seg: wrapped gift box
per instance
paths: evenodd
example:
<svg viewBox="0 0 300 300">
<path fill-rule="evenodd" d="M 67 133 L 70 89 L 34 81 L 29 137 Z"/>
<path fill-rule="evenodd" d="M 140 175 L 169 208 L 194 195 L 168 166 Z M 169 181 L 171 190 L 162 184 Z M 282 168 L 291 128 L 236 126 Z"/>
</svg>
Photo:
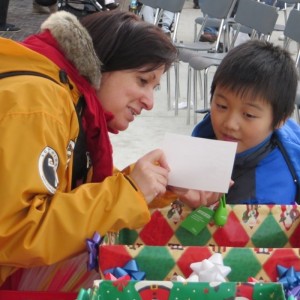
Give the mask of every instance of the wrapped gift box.
<svg viewBox="0 0 300 300">
<path fill-rule="evenodd" d="M 272 283 L 257 283 L 253 284 L 245 283 L 232 283 L 228 282 L 224 283 L 182 283 L 166 281 L 100 281 L 98 287 L 91 293 L 91 297 L 87 298 L 91 300 L 106 299 L 131 300 L 150 300 L 154 299 L 165 300 L 187 300 L 185 299 L 194 300 L 217 300 L 233 299 L 266 300 L 270 299 L 275 300 L 285 300 L 284 295 L 280 284 Z M 80 300 L 86 300 L 84 299 L 77 299 Z"/>
<path fill-rule="evenodd" d="M 119 278 L 115 281 L 102 281 L 97 291 L 98 295 L 112 295 L 116 299 L 155 299 L 157 295 L 141 295 L 136 287 L 142 285 L 151 290 L 162 283 L 171 284 L 168 296 L 156 299 L 251 299 L 285 299 L 283 287 L 278 281 L 279 277 L 277 267 L 300 269 L 300 241 L 298 237 L 300 233 L 300 210 L 298 206 L 263 205 L 225 205 L 228 212 L 228 219 L 224 227 L 216 226 L 212 220 L 196 236 L 181 226 L 182 223 L 192 211 L 176 200 L 169 207 L 151 210 L 151 221 L 144 227 L 138 230 L 122 230 L 119 234 L 115 245 L 104 245 L 100 247 L 99 262 L 100 274 L 107 279 L 105 275 L 116 268 L 120 268 L 133 260 L 137 263 L 140 271 L 145 273 L 145 280 L 140 283 Z M 171 282 L 176 276 L 188 277 L 192 274 L 191 264 L 209 259 L 216 253 L 221 253 L 224 265 L 231 269 L 222 283 L 216 283 L 210 280 L 206 282 Z M 260 282 L 255 284 L 248 282 L 250 278 Z"/>
<path fill-rule="evenodd" d="M 190 263 L 200 262 L 211 257 L 215 253 L 221 253 L 224 265 L 230 267 L 231 271 L 225 280 L 232 282 L 247 282 L 250 277 L 266 282 L 276 282 L 278 279 L 277 266 L 280 265 L 286 268 L 294 267 L 296 270 L 300 270 L 300 258 L 299 249 L 293 248 L 253 248 L 221 247 L 183 246 L 179 247 L 161 246 L 144 246 L 106 245 L 100 246 L 99 257 L 99 268 L 102 275 L 113 268 L 122 267 L 131 260 L 134 259 L 139 267 L 139 270 L 145 272 L 146 275 L 145 280 L 171 280 L 175 274 L 187 278 L 191 275 L 192 271 L 190 267 Z"/>
<path fill-rule="evenodd" d="M 234 247 L 285 248 L 283 247 L 300 248 L 300 207 L 291 205 L 290 206 L 270 205 L 226 205 L 229 214 L 227 222 L 223 227 L 216 226 L 212 221 L 196 236 L 180 226 L 181 222 L 191 213 L 190 209 L 184 206 L 176 200 L 171 206 L 160 209 L 155 209 L 151 211 L 152 216 L 150 222 L 144 227 L 138 230 L 122 230 L 119 235 L 119 243 L 125 245 L 140 244 L 157 246 L 172 245 L 201 246 L 212 245 Z"/>
</svg>

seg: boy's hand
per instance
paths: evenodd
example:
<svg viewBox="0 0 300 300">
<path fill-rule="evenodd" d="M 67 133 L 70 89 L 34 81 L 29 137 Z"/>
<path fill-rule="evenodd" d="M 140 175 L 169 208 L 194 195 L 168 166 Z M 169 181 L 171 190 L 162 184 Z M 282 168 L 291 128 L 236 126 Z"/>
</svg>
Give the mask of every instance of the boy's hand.
<svg viewBox="0 0 300 300">
<path fill-rule="evenodd" d="M 220 200 L 221 196 L 222 197 L 223 193 L 212 192 L 195 190 L 180 188 L 176 187 L 168 186 L 168 189 L 172 191 L 174 193 L 178 195 L 179 199 L 190 207 L 192 208 L 196 208 L 200 206 L 209 206 Z M 230 186 L 229 184 L 230 188 L 234 183 L 231 179 Z"/>
<path fill-rule="evenodd" d="M 163 151 L 159 149 L 150 152 L 138 160 L 129 176 L 134 180 L 141 192 L 143 193 L 148 204 L 157 196 L 161 195 L 165 193 L 168 180 L 169 167 L 168 167 Z"/>
<path fill-rule="evenodd" d="M 200 206 L 209 206 L 213 204 L 218 201 L 222 197 L 222 193 L 211 192 L 195 190 L 183 189 L 184 188 L 170 187 L 169 185 L 168 189 L 169 189 L 176 194 L 177 194 L 180 200 L 187 205 L 192 208 L 196 208 Z"/>
</svg>

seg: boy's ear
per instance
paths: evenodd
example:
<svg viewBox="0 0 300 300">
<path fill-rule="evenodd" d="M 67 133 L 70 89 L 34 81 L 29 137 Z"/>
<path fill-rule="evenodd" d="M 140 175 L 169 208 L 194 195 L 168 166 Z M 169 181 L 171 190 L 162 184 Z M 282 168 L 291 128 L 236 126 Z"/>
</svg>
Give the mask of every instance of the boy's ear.
<svg viewBox="0 0 300 300">
<path fill-rule="evenodd" d="M 280 128 L 284 125 L 287 120 L 287 118 L 283 120 L 276 126 L 275 125 L 275 129 L 279 129 Z"/>
</svg>

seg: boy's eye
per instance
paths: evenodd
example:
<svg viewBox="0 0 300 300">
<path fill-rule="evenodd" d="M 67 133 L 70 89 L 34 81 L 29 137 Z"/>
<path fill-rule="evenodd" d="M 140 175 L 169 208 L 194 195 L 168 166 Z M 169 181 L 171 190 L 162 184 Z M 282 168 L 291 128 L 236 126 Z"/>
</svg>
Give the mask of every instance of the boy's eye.
<svg viewBox="0 0 300 300">
<path fill-rule="evenodd" d="M 244 115 L 246 118 L 250 118 L 251 119 L 256 118 L 256 116 L 252 114 L 248 113 L 244 113 Z"/>
<path fill-rule="evenodd" d="M 225 110 L 223 109 L 227 109 L 227 106 L 219 103 L 220 104 L 216 103 L 217 108 Z"/>
</svg>

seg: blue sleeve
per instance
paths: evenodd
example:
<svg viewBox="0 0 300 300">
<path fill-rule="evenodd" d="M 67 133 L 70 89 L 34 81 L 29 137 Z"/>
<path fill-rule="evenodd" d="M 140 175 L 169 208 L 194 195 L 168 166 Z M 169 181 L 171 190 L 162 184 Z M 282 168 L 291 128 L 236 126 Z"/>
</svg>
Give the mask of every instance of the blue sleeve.
<svg viewBox="0 0 300 300">
<path fill-rule="evenodd" d="M 192 132 L 192 136 L 195 137 L 206 138 L 211 139 L 215 139 L 215 135 L 213 129 L 211 121 L 211 117 L 210 113 L 207 113 L 204 117 L 194 128 Z"/>
</svg>

